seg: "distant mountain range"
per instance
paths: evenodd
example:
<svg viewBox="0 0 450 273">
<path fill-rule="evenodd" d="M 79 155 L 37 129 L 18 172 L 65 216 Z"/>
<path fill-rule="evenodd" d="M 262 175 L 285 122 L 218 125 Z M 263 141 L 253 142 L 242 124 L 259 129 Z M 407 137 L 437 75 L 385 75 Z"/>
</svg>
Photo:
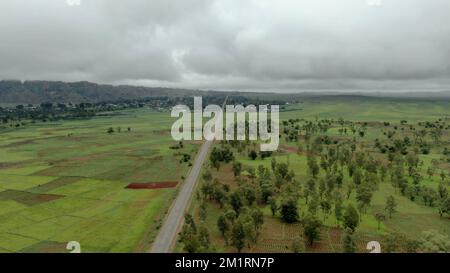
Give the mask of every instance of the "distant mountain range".
<svg viewBox="0 0 450 273">
<path fill-rule="evenodd" d="M 61 103 L 65 103 L 70 102 L 74 103 L 87 102 L 101 102 L 116 101 L 120 99 L 133 99 L 160 96 L 173 96 L 182 95 L 191 96 L 195 94 L 200 94 L 205 92 L 197 90 L 143 87 L 129 86 L 118 86 L 98 84 L 89 82 L 76 82 L 42 81 L 0 81 L 0 103 L 11 103 L 34 104 L 46 102 Z"/>
<path fill-rule="evenodd" d="M 0 82 L 0 104 L 37 104 L 45 102 L 59 103 L 102 102 L 107 102 L 116 101 L 122 99 L 134 99 L 163 96 L 185 96 L 204 95 L 213 91 L 153 87 L 146 87 L 123 85 L 116 86 L 112 85 L 99 84 L 88 82 L 32 81 L 26 81 L 4 80 Z M 284 99 L 287 101 L 304 97 L 329 96 L 346 95 L 344 96 L 383 97 L 418 98 L 438 99 L 441 98 L 450 99 L 450 91 L 444 91 L 442 92 L 374 92 L 370 93 L 358 92 L 309 92 L 282 94 L 276 93 L 277 99 Z M 231 92 L 226 92 L 222 91 L 214 94 L 221 95 L 245 95 L 251 97 L 269 97 L 274 95 L 275 93 Z"/>
</svg>

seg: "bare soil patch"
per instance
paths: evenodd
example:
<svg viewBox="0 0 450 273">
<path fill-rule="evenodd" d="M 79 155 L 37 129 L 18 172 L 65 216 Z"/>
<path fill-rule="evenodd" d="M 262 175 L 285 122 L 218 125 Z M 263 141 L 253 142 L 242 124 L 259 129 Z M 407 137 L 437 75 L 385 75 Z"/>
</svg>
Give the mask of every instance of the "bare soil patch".
<svg viewBox="0 0 450 273">
<path fill-rule="evenodd" d="M 78 181 L 82 179 L 81 177 L 61 177 L 42 185 L 37 186 L 31 189 L 31 191 L 35 191 L 41 193 L 45 193 L 63 186 L 78 182 Z"/>
<path fill-rule="evenodd" d="M 30 206 L 31 206 L 59 199 L 65 197 L 64 195 L 44 194 L 32 193 L 23 191 L 11 190 L 5 190 L 7 191 L 0 192 L 0 200 L 13 200 L 20 203 Z"/>
<path fill-rule="evenodd" d="M 174 181 L 165 181 L 163 182 L 157 182 L 137 183 L 131 183 L 125 187 L 128 189 L 156 189 L 173 188 L 177 186 L 178 184 L 178 182 Z"/>
</svg>

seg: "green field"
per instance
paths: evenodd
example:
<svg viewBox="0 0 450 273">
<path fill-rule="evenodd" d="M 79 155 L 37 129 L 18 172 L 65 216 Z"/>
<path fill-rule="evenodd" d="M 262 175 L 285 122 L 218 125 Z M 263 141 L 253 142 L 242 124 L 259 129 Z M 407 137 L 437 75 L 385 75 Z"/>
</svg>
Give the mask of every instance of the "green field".
<svg viewBox="0 0 450 273">
<path fill-rule="evenodd" d="M 298 119 L 304 120 L 303 124 L 308 121 L 327 120 L 334 120 L 333 125 L 324 133 L 317 132 L 314 136 L 326 136 L 344 143 L 356 141 L 357 150 L 367 152 L 381 162 L 386 162 L 386 156 L 374 148 L 374 141 L 378 139 L 385 143 L 390 143 L 384 132 L 396 131 L 393 140 L 407 137 L 413 139 L 413 132 L 409 127 L 410 125 L 419 126 L 417 122 L 441 120 L 448 123 L 450 119 L 450 101 L 402 100 L 396 99 L 329 98 L 330 97 L 308 99 L 299 104 L 289 105 L 280 114 L 281 120 Z M 264 212 L 264 223 L 256 242 L 244 248 L 244 252 L 292 252 L 292 239 L 303 235 L 302 221 L 308 213 L 308 206 L 303 194 L 309 176 L 308 172 L 307 157 L 304 151 L 308 144 L 302 137 L 297 141 L 288 141 L 286 134 L 281 133 L 280 148 L 271 157 L 263 159 L 259 157 L 255 160 L 250 159 L 248 155 L 251 149 L 259 149 L 251 143 L 243 151 L 233 150 L 235 161 L 242 163 L 244 171 L 238 178 L 233 176 L 232 163 L 222 163 L 219 170 L 210 167 L 211 173 L 220 183 L 229 187 L 231 192 L 238 191 L 243 183 L 256 186 L 246 170 L 256 169 L 261 165 L 271 169 L 271 159 L 288 164 L 290 169 L 296 174 L 294 178 L 298 183 L 298 190 L 301 196 L 298 200 L 299 223 L 289 224 L 282 222 L 279 214 L 272 216 L 270 206 L 259 203 L 256 207 Z M 389 178 L 378 183 L 377 188 L 373 193 L 369 207 L 359 215 L 362 219 L 354 235 L 357 251 L 366 252 L 366 244 L 372 240 L 384 242 L 389 234 L 399 234 L 410 240 L 419 240 L 424 231 L 434 231 L 450 237 L 450 218 L 440 217 L 436 206 L 431 207 L 424 204 L 420 197 L 412 201 L 393 186 Z M 429 144 L 431 151 L 427 154 L 419 154 L 420 164 L 418 170 L 423 179 L 420 186 L 434 189 L 438 188 L 441 172 L 448 174 L 445 183 L 447 190 L 450 190 L 450 163 L 444 158 L 442 151 L 446 148 L 450 148 L 450 132 L 447 127 L 437 145 L 429 134 L 423 141 Z M 197 224 L 207 226 L 210 233 L 211 250 L 221 252 L 236 252 L 235 248 L 229 244 L 227 245 L 217 226 L 218 217 L 225 211 L 216 202 L 201 198 L 201 186 L 190 211 Z M 333 214 L 326 214 L 319 208 L 316 216 L 322 221 L 321 239 L 311 247 L 306 247 L 306 252 L 342 252 L 343 224 L 338 225 Z M 341 127 L 335 123 L 341 118 L 359 126 L 367 121 L 364 138 L 351 134 L 342 134 L 337 130 Z M 397 203 L 396 212 L 393 217 L 380 222 L 380 228 L 375 217 L 376 213 L 384 212 L 386 197 L 393 195 Z M 343 187 L 337 190 L 345 195 L 346 185 L 350 184 L 352 179 L 344 168 Z M 344 198 L 344 208 L 349 204 L 357 206 L 356 193 L 352 192 L 349 199 Z M 206 203 L 207 218 L 202 220 L 200 216 L 202 202 Z M 426 170 L 432 165 L 435 169 L 435 173 L 429 177 Z M 176 251 L 185 252 L 183 243 L 179 243 Z M 325 172 L 321 170 L 318 179 L 325 179 Z M 282 189 L 277 198 L 279 203 L 283 194 Z M 401 125 L 401 120 L 407 120 L 406 124 Z M 223 147 L 218 142 L 215 147 Z M 298 147 L 302 147 L 303 152 L 299 152 Z M 390 122 L 385 126 L 383 122 Z M 280 131 L 284 131 L 282 125 Z"/>
<path fill-rule="evenodd" d="M 41 122 L 14 129 L 5 129 L 0 131 L 0 252 L 67 252 L 66 245 L 68 241 L 79 241 L 83 252 L 124 252 L 143 251 L 148 248 L 167 209 L 176 193 L 176 188 L 135 190 L 124 188 L 130 183 L 173 181 L 181 182 L 189 167 L 187 163 L 180 163 L 181 153 L 195 155 L 198 145 L 186 143 L 182 149 L 174 150 L 168 148 L 174 144 L 170 136 L 170 126 L 173 121 L 168 113 L 161 113 L 142 109 L 116 112 L 96 117 L 92 119 L 54 122 Z M 107 134 L 107 128 L 114 128 L 115 133 Z"/>
<path fill-rule="evenodd" d="M 182 162 L 183 153 L 194 157 L 200 143 L 186 142 L 181 149 L 172 149 L 175 143 L 169 134 L 173 120 L 169 114 L 143 109 L 102 113 L 94 118 L 31 123 L 17 128 L 4 127 L 0 131 L 0 252 L 67 252 L 66 245 L 68 241 L 79 241 L 83 252 L 141 252 L 148 249 L 157 233 L 165 214 L 177 192 L 177 188 L 153 189 L 126 189 L 130 183 L 182 182 L 189 168 L 189 162 Z M 254 183 L 248 171 L 261 165 L 270 169 L 272 157 L 278 163 L 286 163 L 295 175 L 296 186 L 301 198 L 297 199 L 299 222 L 290 224 L 282 222 L 279 212 L 273 217 L 269 205 L 259 202 L 253 206 L 262 210 L 264 222 L 256 242 L 244 248 L 244 252 L 290 252 L 293 239 L 302 235 L 303 220 L 308 213 L 304 190 L 309 177 L 306 148 L 317 137 L 326 137 L 347 147 L 354 142 L 356 151 L 366 152 L 380 163 L 387 164 L 387 154 L 379 151 L 374 145 L 377 139 L 383 144 L 391 144 L 408 136 L 411 142 L 410 152 L 418 148 L 412 127 L 423 130 L 426 122 L 450 123 L 450 101 L 409 100 L 353 97 L 306 98 L 297 104 L 288 104 L 280 114 L 282 121 L 297 120 L 291 125 L 282 124 L 279 150 L 267 158 L 249 159 L 249 151 L 259 147 L 258 143 L 249 143 L 242 152 L 232 147 L 234 161 L 242 163 L 243 172 L 237 179 L 233 174 L 232 163 L 222 163 L 219 170 L 206 165 L 220 185 L 227 185 L 231 192 L 240 190 L 241 184 Z M 450 219 L 439 216 L 437 207 L 425 205 L 420 197 L 413 201 L 396 189 L 388 176 L 378 183 L 369 206 L 360 215 L 362 220 L 353 236 L 359 251 L 365 251 L 366 243 L 372 240 L 384 241 L 389 234 L 400 234 L 408 239 L 420 238 L 424 231 L 432 230 L 450 237 Z M 429 149 L 428 153 L 418 152 L 420 164 L 417 170 L 422 177 L 421 186 L 437 190 L 441 181 L 440 172 L 450 173 L 450 165 L 443 154 L 445 148 L 450 149 L 450 132 L 446 126 L 438 143 L 428 133 L 422 140 Z M 211 243 L 210 252 L 235 252 L 234 247 L 226 244 L 217 227 L 217 219 L 225 210 L 212 200 L 201 201 L 200 193 L 196 193 L 190 211 L 199 225 L 208 227 Z M 332 214 L 327 214 L 319 208 L 316 215 L 322 222 L 321 239 L 304 250 L 310 252 L 342 252 L 343 229 Z M 314 132 L 309 142 L 305 140 L 305 130 L 301 131 L 297 140 L 289 140 L 284 128 L 292 129 L 295 125 L 304 126 L 308 123 L 330 122 L 330 126 L 323 132 Z M 393 217 L 378 223 L 374 215 L 384 211 L 386 197 L 395 196 L 397 207 Z M 337 190 L 343 195 L 352 179 L 344 165 L 343 186 Z M 203 222 L 199 216 L 201 202 L 206 202 L 206 218 Z M 275 199 L 281 204 L 285 188 L 276 189 Z M 356 192 L 342 203 L 357 205 Z M 350 131 L 351 126 L 364 131 L 364 137 Z M 178 243 L 175 251 L 184 252 L 183 243 Z M 321 169 L 317 179 L 325 179 L 325 172 Z M 449 175 L 445 178 L 446 188 L 450 190 Z M 435 168 L 432 176 L 427 173 L 429 166 Z M 230 145 L 216 142 L 215 147 Z M 339 130 L 344 127 L 349 130 L 344 134 Z M 346 121 L 342 128 L 338 120 Z M 328 144 L 324 151 L 336 145 Z M 387 135 L 393 132 L 393 137 L 389 139 Z M 114 133 L 106 133 L 110 127 Z"/>
</svg>

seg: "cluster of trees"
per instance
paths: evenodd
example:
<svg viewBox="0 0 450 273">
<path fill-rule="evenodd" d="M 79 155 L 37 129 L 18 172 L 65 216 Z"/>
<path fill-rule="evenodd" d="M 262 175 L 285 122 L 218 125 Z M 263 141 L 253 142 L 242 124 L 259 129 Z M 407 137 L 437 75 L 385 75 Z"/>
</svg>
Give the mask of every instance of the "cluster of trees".
<svg viewBox="0 0 450 273">
<path fill-rule="evenodd" d="M 382 183 L 391 183 L 398 193 L 407 197 L 412 201 L 435 207 L 442 217 L 449 215 L 450 207 L 449 195 L 447 189 L 447 174 L 443 171 L 439 172 L 433 163 L 427 171 L 429 177 L 440 176 L 440 184 L 436 190 L 424 184 L 424 165 L 419 155 L 424 153 L 424 147 L 431 147 L 432 143 L 425 140 L 426 135 L 433 135 L 429 130 L 447 129 L 442 121 L 421 125 L 423 129 L 417 130 L 405 120 L 398 126 L 385 122 L 384 127 L 389 129 L 386 139 L 376 139 L 374 150 L 368 140 L 360 139 L 367 136 L 368 124 L 363 122 L 352 122 L 341 120 L 321 120 L 309 121 L 298 119 L 284 120 L 282 132 L 287 142 L 297 142 L 299 152 L 306 155 L 306 175 L 300 182 L 289 162 L 277 162 L 276 157 L 272 157 L 270 166 L 245 167 L 234 158 L 236 152 L 255 160 L 258 156 L 262 159 L 272 155 L 259 153 L 249 141 L 222 141 L 220 146 L 214 148 L 210 156 L 210 165 L 219 170 L 222 163 L 231 165 L 236 185 L 222 183 L 208 171 L 203 175 L 203 182 L 200 194 L 202 202 L 200 213 L 205 212 L 206 202 L 213 202 L 223 210 L 217 221 L 217 226 L 227 245 L 233 246 L 238 251 L 255 244 L 264 221 L 260 208 L 269 207 L 273 216 L 286 223 L 300 223 L 302 227 L 301 231 L 292 243 L 293 252 L 302 251 L 320 238 L 323 221 L 333 216 L 336 224 L 344 230 L 342 245 L 344 252 L 356 252 L 355 233 L 368 212 L 373 213 L 380 229 L 382 223 L 394 217 L 397 211 L 397 201 L 393 194 L 387 197 L 383 209 L 378 211 L 370 210 L 374 194 Z M 404 239 L 406 245 L 400 249 L 428 249 L 423 244 Z M 324 135 L 331 127 L 337 127 L 341 135 L 352 135 L 339 138 Z M 385 238 L 388 245 L 388 251 L 396 251 L 391 237 L 398 236 L 390 235 Z M 450 154 L 449 150 L 444 148 L 443 155 Z M 439 249 L 444 249 L 437 243 Z"/>
<path fill-rule="evenodd" d="M 210 162 L 212 166 L 218 170 L 219 170 L 221 162 L 228 163 L 229 163 L 234 160 L 234 156 L 232 151 L 231 150 L 228 146 L 223 145 L 220 147 L 214 147 L 210 155 Z"/>
<path fill-rule="evenodd" d="M 446 184 L 446 174 L 442 171 L 440 175 L 441 180 L 437 190 L 423 184 L 424 177 L 421 173 L 422 163 L 416 153 L 409 153 L 405 158 L 398 155 L 393 158 L 389 164 L 389 168 L 391 169 L 391 182 L 394 187 L 398 189 L 401 194 L 407 197 L 412 201 L 421 201 L 424 205 L 432 207 L 437 207 L 440 215 L 449 214 L 450 206 L 449 196 Z M 430 166 L 427 170 L 427 174 L 431 177 L 435 174 L 435 169 Z"/>
<path fill-rule="evenodd" d="M 309 140 L 311 136 L 319 134 L 325 134 L 331 127 L 337 126 L 339 134 L 348 136 L 349 135 L 362 138 L 366 135 L 368 123 L 366 122 L 359 122 L 345 121 L 341 118 L 337 120 L 329 119 L 316 119 L 315 121 L 311 121 L 297 118 L 298 119 L 292 119 L 286 120 L 282 122 L 283 127 L 282 132 L 285 138 L 284 138 L 286 142 L 299 142 L 299 136 L 303 135 L 305 140 Z M 331 139 L 327 139 L 327 141 L 331 141 Z"/>
<path fill-rule="evenodd" d="M 220 183 L 217 179 L 213 179 L 211 172 L 207 170 L 202 176 L 203 182 L 200 190 L 197 194 L 197 199 L 200 203 L 199 210 L 199 218 L 203 226 L 207 218 L 206 203 L 208 201 L 217 203 L 223 211 L 219 216 L 217 220 L 217 227 L 224 239 L 226 244 L 232 246 L 239 252 L 245 247 L 250 247 L 256 243 L 261 229 L 264 222 L 263 212 L 257 206 L 258 198 L 254 190 L 248 185 L 243 186 L 232 190 L 225 184 Z M 187 220 L 179 239 L 183 244 L 185 250 L 189 252 L 206 252 L 209 248 L 209 240 L 204 239 L 207 232 L 195 232 L 195 228 L 193 228 L 193 219 L 190 218 L 188 222 Z M 204 242 L 203 246 L 198 242 Z M 208 247 L 206 247 L 206 242 L 208 242 Z"/>
<path fill-rule="evenodd" d="M 207 228 L 203 222 L 198 228 L 194 219 L 191 214 L 185 214 L 185 223 L 182 230 L 179 235 L 179 241 L 183 243 L 184 250 L 189 253 L 195 253 L 199 252 L 203 253 L 211 251 L 210 238 L 209 232 Z"/>
<path fill-rule="evenodd" d="M 71 119 L 91 118 L 101 113 L 117 111 L 127 109 L 141 108 L 145 107 L 160 111 L 168 111 L 171 107 L 181 104 L 193 107 L 193 98 L 188 96 L 166 95 L 158 96 L 139 97 L 130 99 L 107 97 L 99 101 L 89 101 L 76 103 L 70 102 L 69 96 L 67 99 L 55 98 L 56 103 L 48 101 L 36 104 L 20 104 L 13 107 L 0 108 L 0 124 L 3 127 L 19 127 L 27 125 L 29 123 L 53 121 Z M 221 105 L 225 99 L 226 94 L 218 94 L 214 95 L 206 94 L 202 97 L 204 105 L 213 104 Z M 273 103 L 276 101 L 265 99 L 254 99 L 243 96 L 230 96 L 228 100 L 240 104 L 260 102 L 269 102 Z"/>
<path fill-rule="evenodd" d="M 226 244 L 235 247 L 239 253 L 245 247 L 249 248 L 256 243 L 261 229 L 264 222 L 264 217 L 262 212 L 259 208 L 244 206 L 239 209 L 239 212 L 236 212 L 235 208 L 230 208 L 220 215 L 217 221 L 217 226 L 225 240 Z"/>
</svg>

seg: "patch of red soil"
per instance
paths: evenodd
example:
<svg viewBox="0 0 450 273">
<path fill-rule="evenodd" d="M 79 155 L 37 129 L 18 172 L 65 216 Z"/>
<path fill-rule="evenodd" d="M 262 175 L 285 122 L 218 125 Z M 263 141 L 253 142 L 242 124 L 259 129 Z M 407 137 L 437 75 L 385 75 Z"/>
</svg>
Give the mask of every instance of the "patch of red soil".
<svg viewBox="0 0 450 273">
<path fill-rule="evenodd" d="M 288 152 L 293 153 L 297 153 L 298 151 L 299 150 L 295 147 L 282 147 Z"/>
<path fill-rule="evenodd" d="M 174 181 L 167 181 L 165 182 L 157 182 L 137 183 L 131 183 L 125 187 L 128 189 L 158 189 L 169 188 L 173 188 L 177 186 L 178 182 Z"/>
</svg>

